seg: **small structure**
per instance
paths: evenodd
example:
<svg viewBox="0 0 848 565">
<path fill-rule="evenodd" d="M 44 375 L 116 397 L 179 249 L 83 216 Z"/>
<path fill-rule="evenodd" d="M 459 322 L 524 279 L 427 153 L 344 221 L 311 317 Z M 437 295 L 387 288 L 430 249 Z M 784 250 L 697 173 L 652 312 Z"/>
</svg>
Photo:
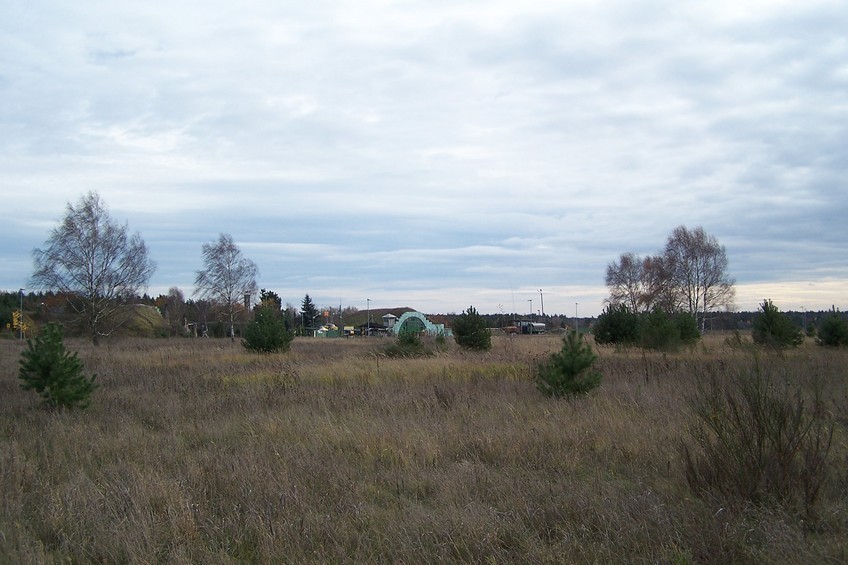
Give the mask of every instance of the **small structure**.
<svg viewBox="0 0 848 565">
<path fill-rule="evenodd" d="M 383 317 L 388 332 L 394 335 L 398 335 L 403 332 L 410 332 L 418 334 L 425 334 L 431 336 L 437 336 L 442 335 L 446 337 L 451 337 L 452 333 L 450 329 L 446 328 L 444 324 L 435 324 L 428 320 L 424 314 L 416 311 L 410 311 L 403 313 L 399 319 L 389 313 Z"/>
<path fill-rule="evenodd" d="M 398 317 L 390 313 L 388 313 L 382 316 L 383 322 L 384 327 L 391 331 L 398 319 Z"/>
<path fill-rule="evenodd" d="M 518 326 L 522 334 L 535 334 L 546 333 L 546 325 L 542 323 L 534 322 L 523 321 L 519 321 Z"/>
</svg>

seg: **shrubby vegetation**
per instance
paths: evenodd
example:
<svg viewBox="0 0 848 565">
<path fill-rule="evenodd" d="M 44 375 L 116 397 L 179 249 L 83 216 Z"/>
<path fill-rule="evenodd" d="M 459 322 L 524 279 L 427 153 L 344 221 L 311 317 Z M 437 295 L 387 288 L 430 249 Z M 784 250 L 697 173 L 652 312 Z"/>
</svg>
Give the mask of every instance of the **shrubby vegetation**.
<svg viewBox="0 0 848 565">
<path fill-rule="evenodd" d="M 248 350 L 261 353 L 269 353 L 287 351 L 294 336 L 286 327 L 285 321 L 281 316 L 278 310 L 262 306 L 255 310 L 253 321 L 247 324 L 243 331 L 242 345 Z"/>
<path fill-rule="evenodd" d="M 779 349 L 798 346 L 803 342 L 804 337 L 800 329 L 769 300 L 764 300 L 761 306 L 761 313 L 754 319 L 752 329 L 752 336 L 754 343 L 763 346 Z"/>
<path fill-rule="evenodd" d="M 387 339 L 295 339 L 290 357 L 258 356 L 211 339 L 119 340 L 104 351 L 81 339 L 72 342 L 101 387 L 84 416 L 32 411 L 35 394 L 20 389 L 16 363 L 0 363 L 0 494 L 0 563 L 113 563 L 158 562 L 274 562 L 379 563 L 457 562 L 538 563 L 844 563 L 848 531 L 844 466 L 848 452 L 845 433 L 848 349 L 811 347 L 801 355 L 762 355 L 760 373 L 771 377 L 778 400 L 788 383 L 789 400 L 804 399 L 804 418 L 832 414 L 837 423 L 824 467 L 814 466 L 816 448 L 807 433 L 809 464 L 795 457 L 811 473 L 823 469 L 823 481 L 800 479 L 786 503 L 770 501 L 772 495 L 755 494 L 756 504 L 722 486 L 688 486 L 680 442 L 688 443 L 693 464 L 704 454 L 688 431 L 700 421 L 686 400 L 714 378 L 752 378 L 746 352 L 723 346 L 724 335 L 705 335 L 703 345 L 674 355 L 595 349 L 603 387 L 573 403 L 544 400 L 534 381 L 536 361 L 562 349 L 560 336 L 544 335 L 522 338 L 492 335 L 493 349 L 485 355 L 467 355 L 454 345 L 446 355 L 388 360 L 381 352 Z M 13 359 L 21 353 L 20 342 L 0 339 L 0 358 Z M 818 488 L 807 516 L 805 485 Z"/>
<path fill-rule="evenodd" d="M 686 475 L 692 490 L 699 495 L 706 492 L 728 504 L 739 503 L 778 503 L 793 512 L 800 512 L 805 516 L 811 515 L 817 503 L 823 486 L 831 471 L 830 453 L 834 429 L 832 413 L 825 408 L 820 383 L 814 380 L 806 392 L 799 382 L 801 374 L 788 378 L 763 368 L 756 360 L 750 370 L 729 369 L 726 373 L 710 375 L 699 382 L 697 392 L 688 399 L 694 418 L 688 429 L 691 441 L 683 446 Z"/>
<path fill-rule="evenodd" d="M 596 343 L 604 345 L 621 345 L 628 346 L 636 344 L 638 339 L 639 317 L 627 304 L 611 304 L 607 306 L 597 320 L 592 329 Z"/>
<path fill-rule="evenodd" d="M 386 356 L 391 358 L 420 357 L 433 355 L 434 351 L 423 343 L 421 337 L 417 332 L 404 330 L 399 333 L 395 341 L 386 346 L 383 351 Z"/>
<path fill-rule="evenodd" d="M 550 355 L 547 360 L 537 365 L 536 370 L 536 382 L 539 390 L 546 395 L 558 398 L 565 397 L 571 397 L 586 393 L 599 386 L 603 375 L 593 368 L 597 357 L 588 344 L 577 332 L 569 332 L 563 339 L 563 345 L 560 351 Z"/>
<path fill-rule="evenodd" d="M 842 314 L 834 308 L 822 321 L 818 331 L 817 341 L 820 345 L 832 347 L 843 346 L 848 346 L 848 322 Z"/>
<path fill-rule="evenodd" d="M 76 354 L 66 350 L 63 341 L 63 330 L 60 324 L 48 323 L 36 338 L 27 340 L 27 349 L 21 354 L 19 377 L 23 390 L 34 390 L 51 406 L 61 408 L 84 408 L 89 405 L 91 393 L 99 386 L 95 383 L 96 375 L 87 378 L 83 373 L 83 365 Z"/>
<path fill-rule="evenodd" d="M 473 306 L 468 306 L 470 307 L 453 321 L 452 328 L 454 338 L 457 344 L 463 348 L 481 351 L 485 351 L 491 349 L 491 335 L 485 318 L 480 315 Z"/>
<path fill-rule="evenodd" d="M 701 338 L 694 317 L 687 313 L 679 313 L 672 316 L 657 306 L 649 312 L 635 313 L 625 303 L 607 306 L 594 325 L 593 330 L 596 343 L 608 345 L 635 346 L 657 350 L 675 350 L 682 346 L 693 344 Z"/>
</svg>

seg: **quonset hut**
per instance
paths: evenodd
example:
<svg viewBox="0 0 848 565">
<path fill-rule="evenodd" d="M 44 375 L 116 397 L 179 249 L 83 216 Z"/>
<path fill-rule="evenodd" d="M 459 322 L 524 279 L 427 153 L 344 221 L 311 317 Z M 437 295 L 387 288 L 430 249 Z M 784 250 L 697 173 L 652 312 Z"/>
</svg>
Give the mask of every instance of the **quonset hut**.
<svg viewBox="0 0 848 565">
<path fill-rule="evenodd" d="M 442 335 L 446 337 L 452 337 L 452 333 L 450 329 L 446 328 L 444 324 L 436 324 L 427 319 L 425 315 L 416 311 L 409 311 L 404 313 L 398 318 L 391 314 L 386 314 L 383 318 L 384 324 L 390 334 L 397 335 L 403 332 L 410 332 L 419 334 L 423 333 L 430 336 L 437 336 Z"/>
</svg>

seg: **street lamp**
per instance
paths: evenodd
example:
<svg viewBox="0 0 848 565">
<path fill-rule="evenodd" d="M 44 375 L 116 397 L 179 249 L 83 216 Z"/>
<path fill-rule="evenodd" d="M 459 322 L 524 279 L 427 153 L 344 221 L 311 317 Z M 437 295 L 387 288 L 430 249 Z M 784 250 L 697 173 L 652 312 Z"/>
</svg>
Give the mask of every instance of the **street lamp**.
<svg viewBox="0 0 848 565">
<path fill-rule="evenodd" d="M 542 289 L 539 289 L 541 305 L 541 316 L 544 317 L 544 310 L 543 293 Z"/>
<path fill-rule="evenodd" d="M 24 321 L 23 308 L 23 294 L 25 289 L 19 289 L 20 297 L 20 317 L 19 321 L 20 339 L 23 340 L 23 325 Z"/>
<path fill-rule="evenodd" d="M 371 299 L 367 297 L 366 302 L 367 300 L 367 331 L 366 336 L 370 336 L 370 303 Z"/>
<path fill-rule="evenodd" d="M 575 302 L 575 333 L 576 331 L 579 335 L 579 329 L 578 310 L 578 302 Z"/>
</svg>

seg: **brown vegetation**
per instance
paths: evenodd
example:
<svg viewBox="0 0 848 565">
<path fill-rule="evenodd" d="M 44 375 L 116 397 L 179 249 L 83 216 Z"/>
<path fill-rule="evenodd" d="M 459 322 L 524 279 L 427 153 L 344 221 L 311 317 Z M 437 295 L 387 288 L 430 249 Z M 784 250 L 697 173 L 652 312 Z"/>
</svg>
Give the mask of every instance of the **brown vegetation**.
<svg viewBox="0 0 848 565">
<path fill-rule="evenodd" d="M 102 563 L 363 562 L 408 563 L 457 562 L 678 562 L 845 562 L 848 552 L 847 474 L 848 352 L 809 346 L 784 354 L 763 354 L 759 364 L 799 376 L 818 375 L 837 423 L 830 455 L 833 467 L 814 514 L 798 515 L 773 504 L 731 504 L 689 489 L 682 450 L 693 415 L 686 401 L 703 375 L 752 361 L 750 352 L 715 339 L 678 355 L 600 349 L 598 367 L 605 377 L 596 392 L 569 402 L 541 396 L 531 378 L 535 361 L 561 347 L 554 336 L 495 337 L 491 352 L 470 354 L 453 347 L 427 358 L 388 359 L 379 355 L 382 339 L 329 340 L 297 338 L 287 354 L 254 356 L 226 339 L 110 340 L 97 349 L 82 340 L 68 341 L 101 384 L 88 411 L 64 412 L 44 409 L 34 394 L 20 390 L 17 373 L 21 342 L 1 341 L 0 394 L 0 562 L 31 563 L 56 562 Z"/>
</svg>

